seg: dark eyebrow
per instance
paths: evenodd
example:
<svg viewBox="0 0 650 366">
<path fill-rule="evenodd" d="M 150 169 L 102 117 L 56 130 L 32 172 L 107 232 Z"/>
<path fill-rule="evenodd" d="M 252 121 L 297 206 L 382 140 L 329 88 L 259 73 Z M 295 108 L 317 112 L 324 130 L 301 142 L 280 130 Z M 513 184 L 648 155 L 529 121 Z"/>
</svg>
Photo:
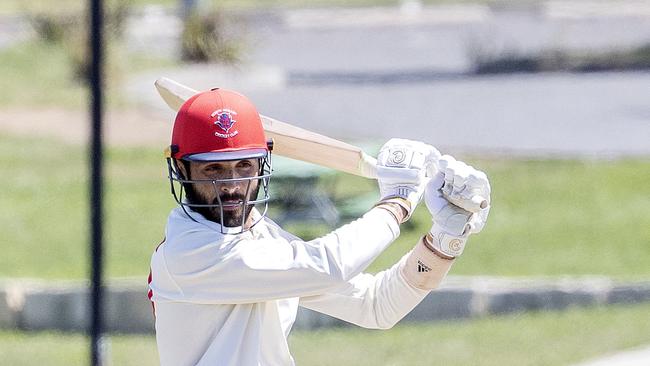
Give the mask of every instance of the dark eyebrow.
<svg viewBox="0 0 650 366">
<path fill-rule="evenodd" d="M 218 162 L 209 162 L 203 166 L 203 169 L 215 167 L 221 167 L 221 164 Z"/>
</svg>

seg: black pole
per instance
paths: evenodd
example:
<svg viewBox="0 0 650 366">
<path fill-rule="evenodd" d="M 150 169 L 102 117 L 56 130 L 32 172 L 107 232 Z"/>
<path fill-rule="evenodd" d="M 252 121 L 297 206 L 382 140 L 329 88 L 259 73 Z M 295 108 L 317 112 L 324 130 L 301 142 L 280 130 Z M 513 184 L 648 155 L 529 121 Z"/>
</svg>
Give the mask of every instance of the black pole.
<svg viewBox="0 0 650 366">
<path fill-rule="evenodd" d="M 92 58 L 89 73 L 89 79 L 91 91 L 91 116 L 92 120 L 91 137 L 91 185 L 90 189 L 91 197 L 91 277 L 91 322 L 90 326 L 91 350 L 91 366 L 102 366 L 103 300 L 102 277 L 103 257 L 103 229 L 102 225 L 103 207 L 102 197 L 103 189 L 103 157 L 102 134 L 103 98 L 102 94 L 103 42 L 103 9 L 102 0 L 90 0 L 90 7 L 91 28 L 90 45 Z"/>
</svg>

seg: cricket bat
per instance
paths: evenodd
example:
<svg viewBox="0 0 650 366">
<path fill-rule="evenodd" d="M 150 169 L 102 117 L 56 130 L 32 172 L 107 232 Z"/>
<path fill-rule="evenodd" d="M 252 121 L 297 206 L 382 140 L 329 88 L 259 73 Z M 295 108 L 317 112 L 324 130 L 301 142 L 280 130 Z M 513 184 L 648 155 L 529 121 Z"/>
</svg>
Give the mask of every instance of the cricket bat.
<svg viewBox="0 0 650 366">
<path fill-rule="evenodd" d="M 359 176 L 373 179 L 377 179 L 376 159 L 367 154 L 359 147 L 313 132 L 295 126 L 260 114 L 266 137 L 274 140 L 273 153 L 290 158 L 315 164 Z M 161 97 L 172 110 L 177 111 L 186 100 L 195 95 L 198 91 L 164 77 L 155 81 L 155 86 Z M 461 207 L 471 212 L 477 212 L 482 208 L 487 207 L 487 200 L 477 196 L 469 203 L 463 203 Z M 458 205 L 456 201 L 451 202 Z"/>
</svg>

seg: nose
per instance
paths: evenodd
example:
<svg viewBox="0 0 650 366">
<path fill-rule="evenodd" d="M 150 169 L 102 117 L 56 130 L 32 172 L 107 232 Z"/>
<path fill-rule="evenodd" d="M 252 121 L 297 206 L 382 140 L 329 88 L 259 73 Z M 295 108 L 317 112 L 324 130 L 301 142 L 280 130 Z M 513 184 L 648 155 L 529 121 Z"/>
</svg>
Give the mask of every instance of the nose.
<svg viewBox="0 0 650 366">
<path fill-rule="evenodd" d="M 240 183 L 232 181 L 234 182 L 225 182 L 221 183 L 220 189 L 222 193 L 229 194 L 233 194 L 241 191 Z"/>
<path fill-rule="evenodd" d="M 223 194 L 233 195 L 236 194 L 244 194 L 245 190 L 246 183 L 241 180 L 241 176 L 235 168 L 225 170 L 220 178 L 226 180 L 232 180 L 230 181 L 223 181 L 219 183 L 219 191 Z"/>
</svg>

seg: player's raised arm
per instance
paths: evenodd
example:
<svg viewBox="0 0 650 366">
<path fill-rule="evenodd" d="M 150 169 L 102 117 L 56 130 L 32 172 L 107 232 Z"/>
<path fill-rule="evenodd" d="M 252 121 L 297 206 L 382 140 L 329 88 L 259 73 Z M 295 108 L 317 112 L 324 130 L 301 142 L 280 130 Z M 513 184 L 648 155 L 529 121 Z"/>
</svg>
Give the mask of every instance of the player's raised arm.
<svg viewBox="0 0 650 366">
<path fill-rule="evenodd" d="M 449 156 L 443 156 L 436 164 L 435 174 L 426 187 L 424 195 L 427 206 L 431 214 L 433 223 L 431 230 L 416 244 L 414 248 L 392 267 L 375 275 L 361 274 L 342 286 L 323 295 L 301 298 L 301 305 L 316 311 L 322 312 L 367 328 L 389 329 L 412 310 L 430 291 L 438 286 L 448 272 L 456 257 L 462 254 L 468 235 L 481 231 L 485 224 L 489 210 L 489 205 L 477 213 L 472 214 L 449 202 L 446 197 L 453 197 L 456 201 L 471 200 L 478 195 L 489 200 L 490 186 L 485 174 Z"/>
</svg>

